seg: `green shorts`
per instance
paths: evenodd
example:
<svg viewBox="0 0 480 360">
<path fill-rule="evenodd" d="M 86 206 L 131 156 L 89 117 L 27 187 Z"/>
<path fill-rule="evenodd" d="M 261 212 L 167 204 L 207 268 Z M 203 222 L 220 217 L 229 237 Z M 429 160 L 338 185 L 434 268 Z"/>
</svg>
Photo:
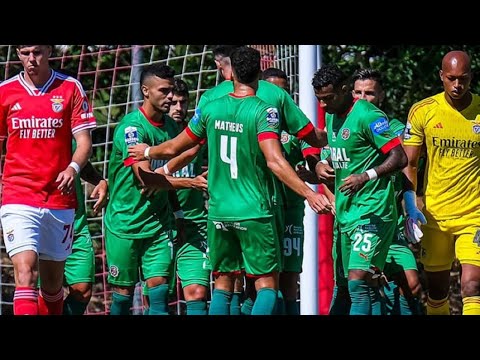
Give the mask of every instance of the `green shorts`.
<svg viewBox="0 0 480 360">
<path fill-rule="evenodd" d="M 207 225 L 206 221 L 200 224 L 198 222 L 194 223 L 185 218 L 186 236 L 186 243 L 176 251 L 176 265 L 177 273 L 181 281 L 182 287 L 194 284 L 202 285 L 208 287 L 210 283 L 210 263 L 207 254 L 207 250 L 206 229 Z"/>
<path fill-rule="evenodd" d="M 380 223 L 360 225 L 356 227 L 352 230 L 345 233 L 341 233 L 341 244 L 342 258 L 345 274 L 350 270 L 361 270 L 368 271 L 375 267 L 381 270 L 383 270 L 389 248 L 393 240 L 396 230 L 396 222 L 386 222 L 378 221 Z"/>
<path fill-rule="evenodd" d="M 303 250 L 304 244 L 304 206 L 303 204 L 297 207 L 287 208 L 285 212 L 285 224 L 282 242 L 283 267 L 281 271 L 301 273 L 304 254 Z"/>
<path fill-rule="evenodd" d="M 66 260 L 64 272 L 66 285 L 71 285 L 79 283 L 93 283 L 95 276 L 95 262 L 94 251 L 91 236 L 88 229 L 88 226 L 84 226 L 80 232 L 75 234 L 72 247 L 72 252 Z"/>
<path fill-rule="evenodd" d="M 348 273 L 345 272 L 343 265 L 341 248 L 341 233 L 335 221 L 333 229 L 333 239 L 332 254 L 334 270 L 334 275 L 335 285 L 344 287 L 348 286 Z"/>
<path fill-rule="evenodd" d="M 208 220 L 208 236 L 209 254 L 212 271 L 221 273 L 236 272 L 240 272 L 244 263 L 246 275 L 258 276 L 280 271 L 280 257 L 279 236 L 276 229 L 275 219 L 272 217 L 258 219 L 244 220 L 232 222 L 228 221 L 216 221 Z"/>
<path fill-rule="evenodd" d="M 413 253 L 410 249 L 404 235 L 402 230 L 402 232 L 397 232 L 397 235 L 389 248 L 384 269 L 384 272 L 388 279 L 388 277 L 396 273 L 402 272 L 408 270 L 418 270 L 416 260 Z"/>
<path fill-rule="evenodd" d="M 139 269 L 141 269 L 142 277 L 145 280 L 155 277 L 163 277 L 170 278 L 172 271 L 174 254 L 173 241 L 173 231 L 168 231 L 162 232 L 159 236 L 145 239 L 130 239 L 119 237 L 113 234 L 107 229 L 105 235 L 106 255 L 109 271 L 108 278 L 108 282 L 113 285 L 124 286 L 128 287 L 133 286 L 139 281 Z"/>
</svg>

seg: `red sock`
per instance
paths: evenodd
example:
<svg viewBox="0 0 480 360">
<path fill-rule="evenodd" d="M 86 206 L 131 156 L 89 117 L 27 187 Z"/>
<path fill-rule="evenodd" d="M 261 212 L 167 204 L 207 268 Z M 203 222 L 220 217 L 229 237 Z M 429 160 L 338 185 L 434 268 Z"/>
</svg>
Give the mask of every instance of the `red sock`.
<svg viewBox="0 0 480 360">
<path fill-rule="evenodd" d="M 55 294 L 50 294 L 41 289 L 38 298 L 38 311 L 39 315 L 62 315 L 63 311 L 63 287 Z"/>
<path fill-rule="evenodd" d="M 38 293 L 36 289 L 32 287 L 16 287 L 13 301 L 14 315 L 38 315 L 38 306 L 37 301 Z"/>
</svg>

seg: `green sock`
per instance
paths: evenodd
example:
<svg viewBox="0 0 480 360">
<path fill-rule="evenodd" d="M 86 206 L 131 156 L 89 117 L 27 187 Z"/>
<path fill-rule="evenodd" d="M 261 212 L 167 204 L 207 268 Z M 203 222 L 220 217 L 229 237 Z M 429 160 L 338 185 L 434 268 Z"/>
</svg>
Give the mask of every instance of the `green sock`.
<svg viewBox="0 0 480 360">
<path fill-rule="evenodd" d="M 350 315 L 371 315 L 371 305 L 370 290 L 365 280 L 348 280 L 348 287 L 351 299 L 352 305 L 351 303 Z"/>
<path fill-rule="evenodd" d="M 369 291 L 371 300 L 371 315 L 385 315 L 386 313 L 385 304 L 385 300 L 381 295 L 378 287 L 370 287 Z"/>
<path fill-rule="evenodd" d="M 389 315 L 400 315 L 400 309 L 399 292 L 398 287 L 395 283 L 394 281 L 389 281 L 383 288 L 384 294 L 385 292 L 386 302 L 386 314 Z"/>
<path fill-rule="evenodd" d="M 300 315 L 300 311 L 299 304 L 296 300 L 287 300 L 285 303 L 286 310 L 286 314 L 289 315 Z"/>
<path fill-rule="evenodd" d="M 277 291 L 271 288 L 263 288 L 258 290 L 256 299 L 254 305 L 252 309 L 252 315 L 273 315 L 275 309 L 277 298 Z"/>
<path fill-rule="evenodd" d="M 191 301 L 186 301 L 187 312 L 185 313 L 188 315 L 207 315 L 207 305 L 205 301 L 201 300 L 189 300 Z"/>
<path fill-rule="evenodd" d="M 110 309 L 110 315 L 130 315 L 130 310 L 132 306 L 133 302 L 133 294 L 131 295 L 125 295 L 114 292 L 113 291 L 112 299 L 112 303 Z"/>
<path fill-rule="evenodd" d="M 149 308 L 148 315 L 168 315 L 168 301 L 169 283 L 163 284 L 152 287 L 148 289 L 149 302 L 150 304 Z"/>
<path fill-rule="evenodd" d="M 209 309 L 209 315 L 230 315 L 230 300 L 232 296 L 232 293 L 224 290 L 214 289 L 212 296 L 212 298 Z"/>
<path fill-rule="evenodd" d="M 241 309 L 240 305 L 242 296 L 242 292 L 234 292 L 231 299 L 230 306 L 230 315 L 241 315 Z"/>
<path fill-rule="evenodd" d="M 254 302 L 251 298 L 247 298 L 243 303 L 241 309 L 241 315 L 251 315 Z"/>
<path fill-rule="evenodd" d="M 351 304 L 350 295 L 347 287 L 335 285 L 333 292 L 333 294 L 329 312 L 329 315 L 349 315 L 350 311 Z"/>
<path fill-rule="evenodd" d="M 287 314 L 286 309 L 285 300 L 283 296 L 283 294 L 279 289 L 277 292 L 277 296 L 275 309 L 274 314 L 277 315 L 285 315 Z"/>
<path fill-rule="evenodd" d="M 85 312 L 88 305 L 88 302 L 81 302 L 76 300 L 71 296 L 70 295 L 64 300 L 63 307 L 63 315 L 83 315 Z"/>
</svg>

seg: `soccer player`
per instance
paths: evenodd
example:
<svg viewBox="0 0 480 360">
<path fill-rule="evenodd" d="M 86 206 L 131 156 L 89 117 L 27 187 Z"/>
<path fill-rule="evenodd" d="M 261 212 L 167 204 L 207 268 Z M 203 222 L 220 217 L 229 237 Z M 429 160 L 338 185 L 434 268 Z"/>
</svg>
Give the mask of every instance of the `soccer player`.
<svg viewBox="0 0 480 360">
<path fill-rule="evenodd" d="M 345 272 L 348 273 L 348 287 L 351 299 L 350 314 L 369 315 L 376 312 L 376 304 L 380 302 L 377 277 L 384 266 L 388 250 L 395 234 L 397 219 L 393 185 L 390 175 L 404 167 L 407 160 L 399 139 L 393 134 L 386 115 L 373 105 L 363 100 L 354 100 L 347 82 L 347 76 L 335 65 L 324 65 L 315 73 L 312 82 L 316 98 L 327 113 L 326 118 L 327 130 L 332 162 L 335 170 L 335 192 L 336 220 L 340 230 L 339 239 Z"/>
<path fill-rule="evenodd" d="M 64 299 L 63 315 L 80 315 L 84 314 L 92 294 L 92 285 L 94 281 L 95 269 L 95 258 L 93 245 L 90 233 L 88 227 L 83 188 L 79 177 L 95 186 L 90 196 L 92 198 L 98 198 L 93 207 L 93 214 L 97 215 L 100 210 L 106 206 L 108 193 L 108 185 L 106 181 L 96 170 L 90 162 L 87 163 L 75 180 L 75 186 L 77 197 L 78 206 L 75 213 L 74 228 L 74 238 L 72 248 L 72 252 L 68 257 L 65 264 L 65 282 L 68 287 L 68 296 Z"/>
<path fill-rule="evenodd" d="M 406 224 L 407 235 L 412 242 L 421 242 L 420 260 L 424 266 L 428 286 L 427 315 L 450 315 L 448 298 L 450 270 L 455 257 L 459 260 L 461 267 L 461 288 L 464 315 L 480 315 L 480 190 L 479 186 L 480 170 L 480 97 L 469 91 L 472 76 L 470 56 L 462 51 L 450 51 L 443 57 L 439 74 L 445 91 L 420 101 L 411 107 L 406 128 L 404 145 L 408 158 L 408 165 L 404 172 L 409 179 L 404 196 L 407 217 Z M 424 186 L 423 213 L 417 208 L 415 201 L 415 192 L 417 184 L 417 165 L 422 146 L 426 144 L 427 156 L 426 178 Z"/>
<path fill-rule="evenodd" d="M 207 254 L 207 215 L 203 193 L 193 188 L 177 190 L 177 196 L 184 214 L 185 242 L 176 250 L 176 267 L 183 289 L 187 309 L 187 315 L 207 315 L 207 296 L 210 284 L 210 269 Z M 182 79 L 175 79 L 172 100 L 169 113 L 170 117 L 176 121 L 180 132 L 187 127 L 187 114 L 189 103 L 189 93 L 187 84 Z M 205 148 L 203 146 L 193 161 L 180 170 L 175 172 L 172 176 L 186 178 L 194 178 L 202 174 L 202 168 Z"/>
<path fill-rule="evenodd" d="M 114 315 L 127 315 L 132 305 L 135 285 L 138 281 L 139 266 L 143 277 L 146 281 L 149 299 L 149 315 L 168 315 L 168 292 L 172 274 L 174 253 L 173 242 L 177 230 L 173 218 L 174 211 L 176 217 L 181 217 L 175 192 L 157 190 L 171 190 L 176 188 L 175 183 L 181 183 L 188 187 L 192 186 L 193 181 L 189 179 L 166 179 L 163 175 L 159 175 L 162 181 L 157 188 L 145 187 L 139 174 L 140 168 L 147 174 L 165 165 L 163 161 L 136 161 L 128 156 L 127 147 L 142 142 L 158 144 L 176 136 L 178 132 L 178 126 L 168 115 L 173 96 L 174 79 L 174 70 L 166 65 L 153 64 L 144 68 L 140 81 L 144 100 L 141 107 L 125 116 L 115 130 L 109 166 L 110 199 L 105 216 L 107 261 L 109 268 L 108 280 L 113 289 L 113 298 L 110 313 Z"/>
<path fill-rule="evenodd" d="M 403 178 L 402 173 L 393 175 L 398 217 L 396 234 L 388 252 L 384 272 L 386 278 L 392 280 L 383 288 L 388 300 L 386 304 L 387 314 L 404 315 L 417 314 L 419 309 L 418 299 L 421 289 L 415 257 L 408 246 L 404 233 L 404 219 L 402 202 L 403 196 Z M 357 70 L 352 77 L 353 87 L 352 94 L 355 99 L 364 99 L 380 108 L 385 96 L 385 92 L 382 85 L 380 72 L 369 68 Z M 393 133 L 403 139 L 405 125 L 398 120 L 393 118 L 389 120 Z M 347 284 L 338 275 L 337 279 L 338 285 L 343 288 L 333 292 L 349 298 Z M 337 255 L 334 247 L 334 262 L 341 261 L 341 257 Z M 334 310 L 340 308 L 335 299 L 331 302 L 335 306 Z M 342 299 L 339 303 L 347 303 L 349 302 Z M 335 266 L 336 270 L 340 266 Z"/>
<path fill-rule="evenodd" d="M 300 311 L 297 300 L 299 274 L 302 270 L 304 235 L 304 222 L 303 224 L 305 206 L 304 199 L 287 187 L 284 187 L 285 195 L 285 222 L 284 231 L 280 238 L 281 242 L 282 260 L 282 270 L 280 274 L 280 291 L 283 296 L 285 307 L 285 314 L 290 315 L 299 315 Z M 309 156 L 314 155 L 319 156 L 320 149 L 309 146 L 309 145 L 284 131 L 282 131 L 280 137 L 283 152 L 287 160 L 293 168 L 305 165 L 305 161 Z M 280 69 L 274 68 L 268 68 L 262 72 L 262 78 L 288 91 L 289 87 L 288 80 L 286 73 Z M 282 303 L 280 301 L 277 306 Z"/>
<path fill-rule="evenodd" d="M 17 53 L 24 71 L 0 84 L 0 137 L 8 138 L 3 180 L 3 191 L 2 206 L 0 210 L 6 249 L 13 263 L 15 278 L 14 314 L 63 314 L 63 281 L 65 261 L 72 251 L 73 227 L 75 211 L 77 204 L 74 184 L 76 176 L 88 161 L 92 151 L 91 129 L 97 124 L 80 81 L 51 69 L 48 62 L 53 50 L 52 45 L 16 45 Z M 40 297 L 36 289 L 39 272 L 41 276 Z M 72 153 L 72 141 L 74 137 L 78 148 Z"/>
<path fill-rule="evenodd" d="M 314 192 L 300 180 L 283 156 L 279 139 L 280 122 L 277 110 L 255 96 L 260 70 L 260 53 L 253 48 L 241 47 L 234 51 L 231 58 L 235 83 L 234 92 L 209 103 L 196 113 L 185 130 L 173 140 L 157 146 L 158 157 L 170 158 L 196 144 L 204 138 L 208 140 L 209 175 L 208 180 L 209 190 L 208 235 L 210 260 L 215 279 L 215 286 L 209 314 L 230 314 L 229 303 L 232 295 L 235 275 L 240 272 L 243 258 L 247 276 L 254 277 L 257 293 L 257 297 L 251 314 L 272 314 L 276 301 L 276 292 L 278 288 L 279 250 L 277 227 L 274 217 L 274 204 L 272 197 L 274 190 L 272 171 L 282 181 L 306 198 L 313 210 L 317 212 L 329 212 L 332 206 L 323 195 Z"/>
</svg>

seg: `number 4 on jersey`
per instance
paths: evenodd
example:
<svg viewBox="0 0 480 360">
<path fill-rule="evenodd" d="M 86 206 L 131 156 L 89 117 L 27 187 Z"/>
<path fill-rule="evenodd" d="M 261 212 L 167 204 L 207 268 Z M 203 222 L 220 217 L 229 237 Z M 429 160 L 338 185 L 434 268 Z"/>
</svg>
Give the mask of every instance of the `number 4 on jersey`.
<svg viewBox="0 0 480 360">
<path fill-rule="evenodd" d="M 228 148 L 229 137 L 226 135 L 221 135 L 220 142 L 220 156 L 222 161 L 230 165 L 230 173 L 232 179 L 237 179 L 238 175 L 237 158 L 237 137 L 230 137 L 230 156 L 228 156 L 227 148 Z"/>
</svg>

